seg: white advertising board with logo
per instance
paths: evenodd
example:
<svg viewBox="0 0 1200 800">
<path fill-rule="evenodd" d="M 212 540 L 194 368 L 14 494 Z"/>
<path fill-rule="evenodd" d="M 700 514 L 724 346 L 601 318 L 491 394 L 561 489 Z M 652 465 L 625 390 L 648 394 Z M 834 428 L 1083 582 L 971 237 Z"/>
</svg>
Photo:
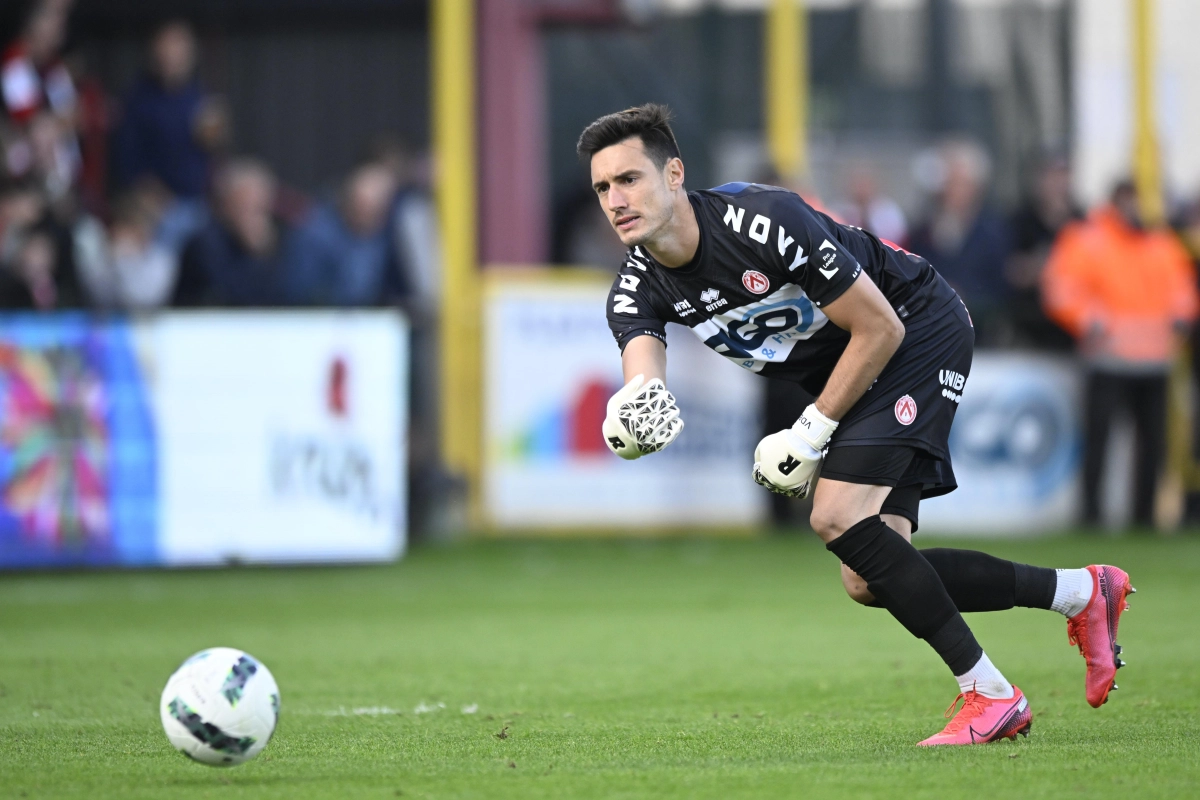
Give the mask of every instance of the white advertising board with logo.
<svg viewBox="0 0 1200 800">
<path fill-rule="evenodd" d="M 1028 535 L 1065 528 L 1077 521 L 1080 504 L 1081 405 L 1080 392 L 1081 380 L 1078 365 L 1069 358 L 1017 353 L 976 351 L 955 419 L 950 440 L 951 457 L 959 489 L 947 495 L 920 503 L 920 533 Z"/>
<path fill-rule="evenodd" d="M 384 560 L 396 558 L 405 548 L 405 474 L 407 442 L 407 326 L 398 314 L 387 312 L 307 312 L 299 313 L 202 313 L 163 316 L 151 328 L 154 373 L 150 382 L 159 446 L 159 557 L 166 564 L 203 564 L 228 562 L 308 562 Z"/>
<path fill-rule="evenodd" d="M 663 452 L 628 463 L 609 453 L 600 433 L 607 400 L 623 383 L 618 349 L 606 321 L 605 307 L 610 279 L 599 276 L 577 279 L 499 277 L 492 280 L 485 304 L 485 433 L 487 445 L 483 480 L 486 511 L 493 525 L 513 533 L 552 529 L 610 528 L 622 529 L 757 525 L 765 520 L 768 496 L 750 477 L 753 451 L 759 437 L 764 381 L 709 351 L 687 328 L 668 327 L 668 384 L 680 407 L 686 426 L 678 439 Z"/>
</svg>

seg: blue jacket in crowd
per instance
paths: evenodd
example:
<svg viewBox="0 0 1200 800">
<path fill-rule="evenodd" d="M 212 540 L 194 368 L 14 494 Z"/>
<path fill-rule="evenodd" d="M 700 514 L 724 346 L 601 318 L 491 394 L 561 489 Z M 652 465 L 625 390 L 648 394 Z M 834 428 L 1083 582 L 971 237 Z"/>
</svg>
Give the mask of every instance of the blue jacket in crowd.
<svg viewBox="0 0 1200 800">
<path fill-rule="evenodd" d="M 207 188 L 209 158 L 196 139 L 194 125 L 206 97 L 197 79 L 175 91 L 167 91 L 152 75 L 143 75 L 126 99 L 121 123 L 116 135 L 115 162 L 118 184 L 127 186 L 146 176 L 157 177 L 176 195 L 186 198 L 202 198 Z"/>
<path fill-rule="evenodd" d="M 1004 275 L 1005 265 L 1011 249 L 1011 239 L 1005 219 L 986 207 L 979 212 L 956 250 L 946 251 L 936 247 L 930 223 L 924 223 L 912 232 L 909 243 L 909 250 L 926 258 L 934 267 L 961 295 L 968 307 L 982 311 L 1003 304 L 1009 290 Z"/>
<path fill-rule="evenodd" d="M 179 307 L 268 307 L 281 305 L 286 301 L 285 288 L 286 265 L 282 243 L 273 254 L 264 257 L 249 252 L 229 230 L 214 218 L 192 238 L 183 252 L 172 304 Z"/>
<path fill-rule="evenodd" d="M 351 306 L 372 306 L 395 300 L 403 294 L 404 287 L 388 228 L 384 226 L 379 232 L 369 236 L 360 236 L 346 226 L 333 203 L 324 203 L 316 208 L 309 217 L 292 235 L 288 250 L 289 293 L 291 302 L 304 305 Z"/>
</svg>

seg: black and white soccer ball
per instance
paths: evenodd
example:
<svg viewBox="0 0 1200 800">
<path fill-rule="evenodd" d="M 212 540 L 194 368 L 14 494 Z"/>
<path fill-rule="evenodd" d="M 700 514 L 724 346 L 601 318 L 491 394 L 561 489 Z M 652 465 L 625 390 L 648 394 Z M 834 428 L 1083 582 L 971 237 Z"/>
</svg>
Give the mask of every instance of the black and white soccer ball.
<svg viewBox="0 0 1200 800">
<path fill-rule="evenodd" d="M 164 731 L 173 746 L 193 760 L 215 766 L 234 766 L 254 758 L 265 748 L 275 730 L 280 710 L 280 695 L 276 682 L 266 666 L 245 652 L 232 648 L 216 647 L 199 652 L 187 659 L 170 677 L 162 693 L 160 711 Z"/>
</svg>

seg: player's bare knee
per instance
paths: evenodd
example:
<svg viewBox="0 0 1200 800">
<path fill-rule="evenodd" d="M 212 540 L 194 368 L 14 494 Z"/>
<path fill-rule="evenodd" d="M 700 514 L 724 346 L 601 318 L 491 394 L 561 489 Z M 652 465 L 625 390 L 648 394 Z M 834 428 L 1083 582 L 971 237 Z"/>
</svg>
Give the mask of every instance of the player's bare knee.
<svg viewBox="0 0 1200 800">
<path fill-rule="evenodd" d="M 810 524 L 813 530 L 822 541 L 827 543 L 837 537 L 842 531 L 837 529 L 834 516 L 823 510 L 815 506 L 810 515 Z"/>
<path fill-rule="evenodd" d="M 810 523 L 814 531 L 822 541 L 827 543 L 837 538 L 860 520 L 850 519 L 843 509 L 815 504 L 810 516 Z"/>
</svg>

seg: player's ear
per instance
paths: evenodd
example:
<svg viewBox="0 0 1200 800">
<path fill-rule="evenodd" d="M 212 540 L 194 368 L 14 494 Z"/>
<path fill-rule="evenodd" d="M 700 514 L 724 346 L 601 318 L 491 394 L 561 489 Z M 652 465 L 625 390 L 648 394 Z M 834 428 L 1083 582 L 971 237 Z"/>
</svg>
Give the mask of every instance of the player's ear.
<svg viewBox="0 0 1200 800">
<path fill-rule="evenodd" d="M 684 184 L 684 166 L 682 161 L 679 157 L 675 157 L 668 160 L 664 168 L 665 177 L 669 188 L 673 191 L 679 189 Z"/>
</svg>

